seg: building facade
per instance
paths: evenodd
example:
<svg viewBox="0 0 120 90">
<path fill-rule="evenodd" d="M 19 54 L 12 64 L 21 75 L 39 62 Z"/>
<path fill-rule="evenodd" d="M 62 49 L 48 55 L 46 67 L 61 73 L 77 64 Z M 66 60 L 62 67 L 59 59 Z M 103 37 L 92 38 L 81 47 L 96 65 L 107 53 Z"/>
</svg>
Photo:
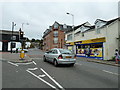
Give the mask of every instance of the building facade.
<svg viewBox="0 0 120 90">
<path fill-rule="evenodd" d="M 112 59 L 113 56 L 114 58 L 115 49 L 120 49 L 120 27 L 119 29 L 120 23 L 120 18 L 115 18 L 117 19 L 114 19 L 107 21 L 99 19 L 98 18 L 95 22 L 95 25 L 84 25 L 82 24 L 79 28 L 74 31 L 74 42 L 70 42 L 74 44 L 72 45 L 75 45 L 76 50 L 75 51 L 76 55 L 80 57 L 88 57 L 88 51 L 89 53 L 89 58 L 94 58 L 104 60 L 108 60 Z M 67 37 L 68 34 L 71 34 L 69 33 L 68 32 L 65 36 Z"/>
<path fill-rule="evenodd" d="M 19 42 L 19 31 L 13 31 L 13 35 L 12 35 L 12 31 L 9 31 L 9 30 L 0 30 L 0 51 L 6 52 L 6 51 L 10 51 L 11 50 L 11 39 L 13 42 Z M 12 39 L 13 38 L 13 40 Z M 13 37 L 12 37 L 13 36 Z"/>
<path fill-rule="evenodd" d="M 71 26 L 64 25 L 60 24 L 57 22 L 56 22 L 51 26 L 48 27 L 50 28 L 46 30 L 43 34 L 43 50 L 46 50 L 44 51 L 54 48 L 65 48 L 65 30 L 70 29 L 71 29 Z"/>
</svg>

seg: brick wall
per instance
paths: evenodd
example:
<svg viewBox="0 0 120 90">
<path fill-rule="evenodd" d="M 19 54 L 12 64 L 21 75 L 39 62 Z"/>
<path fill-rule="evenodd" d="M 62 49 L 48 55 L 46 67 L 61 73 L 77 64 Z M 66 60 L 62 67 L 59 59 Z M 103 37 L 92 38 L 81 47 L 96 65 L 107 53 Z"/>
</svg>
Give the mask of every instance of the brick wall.
<svg viewBox="0 0 120 90">
<path fill-rule="evenodd" d="M 52 27 L 52 31 L 47 34 L 44 38 L 43 44 L 44 43 L 45 44 L 43 50 L 46 50 L 44 51 L 54 48 L 64 48 L 64 41 L 65 43 L 64 38 L 65 38 L 64 31 L 60 30 L 59 31 L 59 27 L 58 29 L 53 29 Z M 54 31 L 58 31 L 58 43 L 54 43 Z"/>
</svg>

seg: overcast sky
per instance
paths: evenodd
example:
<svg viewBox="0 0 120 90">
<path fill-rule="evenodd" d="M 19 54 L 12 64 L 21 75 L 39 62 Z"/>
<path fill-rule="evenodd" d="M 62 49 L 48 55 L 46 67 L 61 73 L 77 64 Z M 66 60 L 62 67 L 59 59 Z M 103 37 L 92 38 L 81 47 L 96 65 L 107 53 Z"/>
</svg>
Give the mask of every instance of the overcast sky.
<svg viewBox="0 0 120 90">
<path fill-rule="evenodd" d="M 34 38 L 37 39 L 41 39 L 41 35 L 42 36 L 44 31 L 50 26 L 54 24 L 55 20 L 56 21 L 61 24 L 73 25 L 72 24 L 72 16 L 65 14 L 68 12 L 74 14 L 75 19 L 74 20 L 74 26 L 79 25 L 87 21 L 91 23 L 93 25 L 96 19 L 100 19 L 107 20 L 113 19 L 118 17 L 118 2 L 116 2 L 113 0 L 115 2 L 96 2 L 98 1 L 90 2 L 86 2 L 88 1 L 82 2 L 69 2 L 71 1 L 65 2 L 44 2 L 8 2 L 0 3 L 0 8 L 2 11 L 2 18 L 0 16 L 0 18 L 2 21 L 2 26 L 0 26 L 0 29 L 5 30 L 11 30 L 11 22 L 15 22 L 16 23 L 15 30 L 17 31 L 22 27 L 22 23 L 29 23 L 29 25 L 24 24 L 23 27 L 24 33 L 25 31 L 25 36 L 26 36 L 30 39 Z"/>
</svg>

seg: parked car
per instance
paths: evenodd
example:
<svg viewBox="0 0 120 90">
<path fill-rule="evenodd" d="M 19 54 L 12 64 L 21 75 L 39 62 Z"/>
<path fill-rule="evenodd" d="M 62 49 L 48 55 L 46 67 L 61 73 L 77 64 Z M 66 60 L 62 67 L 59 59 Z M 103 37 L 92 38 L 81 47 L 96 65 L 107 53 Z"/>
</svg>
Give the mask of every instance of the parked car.
<svg viewBox="0 0 120 90">
<path fill-rule="evenodd" d="M 46 52 L 43 57 L 44 62 L 48 61 L 51 62 L 56 66 L 58 66 L 60 64 L 70 64 L 71 66 L 75 66 L 74 65 L 76 61 L 76 55 L 72 52 L 71 51 L 66 49 L 55 48 L 53 49 L 52 49 Z"/>
</svg>

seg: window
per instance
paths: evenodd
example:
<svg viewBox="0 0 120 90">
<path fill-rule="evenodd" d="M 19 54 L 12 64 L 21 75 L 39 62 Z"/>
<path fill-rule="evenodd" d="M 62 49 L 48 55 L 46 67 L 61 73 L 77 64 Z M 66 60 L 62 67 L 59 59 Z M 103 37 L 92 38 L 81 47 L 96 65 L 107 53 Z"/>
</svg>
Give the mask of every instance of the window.
<svg viewBox="0 0 120 90">
<path fill-rule="evenodd" d="M 60 53 L 65 54 L 71 54 L 73 53 L 69 50 L 65 49 L 59 49 Z"/>
<path fill-rule="evenodd" d="M 54 38 L 54 43 L 58 43 L 58 38 Z"/>
<path fill-rule="evenodd" d="M 58 24 L 56 22 L 54 25 L 54 29 L 58 29 Z"/>
<path fill-rule="evenodd" d="M 101 33 L 100 32 L 99 26 L 97 26 L 96 31 L 97 34 Z"/>
<path fill-rule="evenodd" d="M 54 36 L 57 37 L 58 37 L 58 31 L 54 31 Z"/>
<path fill-rule="evenodd" d="M 57 50 L 53 50 L 52 53 L 54 54 L 58 54 Z"/>
<path fill-rule="evenodd" d="M 72 40 L 72 34 L 70 34 L 67 36 L 67 40 Z"/>
</svg>

